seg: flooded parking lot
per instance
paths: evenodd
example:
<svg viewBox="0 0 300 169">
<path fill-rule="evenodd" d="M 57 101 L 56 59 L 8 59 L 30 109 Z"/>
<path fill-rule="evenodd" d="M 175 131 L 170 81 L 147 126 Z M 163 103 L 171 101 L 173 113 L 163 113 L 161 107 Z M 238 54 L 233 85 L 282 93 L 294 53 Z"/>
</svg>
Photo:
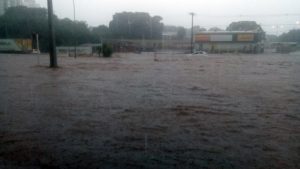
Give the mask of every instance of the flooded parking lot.
<svg viewBox="0 0 300 169">
<path fill-rule="evenodd" d="M 250 168 L 295 169 L 300 168 L 300 65 L 300 54 L 263 54 L 259 55 L 241 54 L 185 55 L 187 54 L 167 53 L 159 53 L 154 61 L 154 53 L 130 54 L 117 54 L 112 58 L 80 57 L 76 59 L 68 57 L 59 57 L 59 69 L 48 69 L 49 56 L 0 54 L 0 168 L 123 168 L 181 168 Z"/>
</svg>

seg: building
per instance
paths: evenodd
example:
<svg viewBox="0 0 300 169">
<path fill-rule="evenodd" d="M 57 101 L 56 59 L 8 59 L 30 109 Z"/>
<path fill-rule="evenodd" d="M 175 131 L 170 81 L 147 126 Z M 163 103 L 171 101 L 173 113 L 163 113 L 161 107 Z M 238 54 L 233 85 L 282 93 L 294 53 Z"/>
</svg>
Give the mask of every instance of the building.
<svg viewBox="0 0 300 169">
<path fill-rule="evenodd" d="M 214 32 L 216 31 L 211 32 L 207 31 L 208 32 L 202 32 L 195 35 L 195 45 L 194 50 L 197 51 L 205 51 L 209 53 L 217 53 L 230 52 L 253 53 L 262 53 L 264 50 L 263 36 L 264 32 L 250 31 L 224 31 Z"/>
</svg>

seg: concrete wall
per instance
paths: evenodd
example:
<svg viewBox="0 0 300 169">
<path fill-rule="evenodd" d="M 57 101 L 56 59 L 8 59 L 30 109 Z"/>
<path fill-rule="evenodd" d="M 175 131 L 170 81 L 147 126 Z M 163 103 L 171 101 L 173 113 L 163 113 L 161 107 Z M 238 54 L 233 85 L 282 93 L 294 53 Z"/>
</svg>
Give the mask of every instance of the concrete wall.
<svg viewBox="0 0 300 169">
<path fill-rule="evenodd" d="M 60 56 L 74 56 L 75 50 L 75 49 L 72 45 L 72 47 L 58 47 L 56 48 L 57 52 L 57 55 Z M 93 52 L 92 51 L 92 47 L 76 47 L 76 53 L 79 56 L 92 56 Z"/>
<path fill-rule="evenodd" d="M 259 52 L 261 51 L 263 47 L 261 44 L 257 43 L 196 43 L 195 46 L 195 50 L 202 50 L 210 53 L 229 52 L 239 52 L 252 53 Z"/>
<path fill-rule="evenodd" d="M 31 52 L 32 50 L 32 40 L 30 39 L 0 39 L 0 52 L 25 52 L 23 53 Z"/>
</svg>

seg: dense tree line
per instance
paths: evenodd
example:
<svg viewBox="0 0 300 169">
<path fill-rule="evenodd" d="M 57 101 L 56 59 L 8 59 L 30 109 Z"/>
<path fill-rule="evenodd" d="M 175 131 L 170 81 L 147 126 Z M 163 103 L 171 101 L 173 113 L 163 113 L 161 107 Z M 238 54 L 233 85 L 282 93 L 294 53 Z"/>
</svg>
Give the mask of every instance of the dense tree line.
<svg viewBox="0 0 300 169">
<path fill-rule="evenodd" d="M 260 40 L 264 40 L 266 39 L 266 35 L 265 32 L 261 26 L 254 21 L 240 21 L 236 22 L 233 22 L 228 26 L 226 30 L 229 31 L 255 31 L 260 32 L 260 36 L 259 38 Z"/>
<path fill-rule="evenodd" d="M 176 32 L 176 39 L 181 40 L 190 36 L 190 29 L 186 29 L 183 27 L 164 25 L 162 22 L 162 17 L 158 16 L 151 16 L 147 13 L 139 12 L 123 12 L 121 13 L 116 13 L 108 26 L 104 25 L 100 25 L 96 27 L 89 27 L 85 22 L 79 21 L 75 22 L 69 19 L 60 19 L 56 16 L 54 16 L 54 23 L 56 31 L 56 42 L 58 46 L 68 46 L 76 44 L 79 45 L 85 43 L 98 43 L 104 39 L 161 39 L 163 32 Z M 4 15 L 0 16 L 0 38 L 31 38 L 32 33 L 38 33 L 40 37 L 40 46 L 42 51 L 48 51 L 48 23 L 47 10 L 43 8 L 14 7 L 8 9 Z M 226 30 L 229 31 L 255 31 L 253 30 L 264 32 L 260 25 L 253 21 L 241 21 L 237 22 L 234 22 L 229 25 Z M 291 31 L 280 36 L 277 40 L 284 41 L 300 42 L 300 30 L 291 30 Z M 206 30 L 205 28 L 198 26 L 194 26 L 194 34 Z M 209 29 L 209 31 L 222 31 L 222 29 L 215 27 Z M 263 33 L 263 38 L 265 38 Z"/>
<path fill-rule="evenodd" d="M 286 33 L 281 34 L 280 36 L 274 35 L 268 35 L 266 36 L 266 40 L 270 42 L 295 42 L 300 43 L 300 29 L 293 29 Z"/>
<path fill-rule="evenodd" d="M 300 29 L 293 29 L 295 30 L 291 30 L 287 33 L 283 33 L 283 34 L 279 36 L 279 40 L 283 42 L 296 42 L 300 43 Z"/>
<path fill-rule="evenodd" d="M 76 44 L 79 45 L 85 43 L 98 43 L 103 39 L 113 38 L 146 39 L 160 39 L 162 35 L 163 25 L 161 22 L 162 18 L 158 16 L 151 17 L 148 13 L 135 13 L 125 12 L 115 14 L 109 26 L 101 25 L 97 27 L 89 27 L 85 22 L 77 21 L 75 22 L 69 19 L 60 19 L 56 16 L 54 16 L 54 23 L 56 35 L 56 40 L 57 46 L 67 46 Z M 47 10 L 43 8 L 12 7 L 8 9 L 4 15 L 0 16 L 0 38 L 31 38 L 32 33 L 38 33 L 40 38 L 40 46 L 42 51 L 48 51 L 48 23 Z"/>
<path fill-rule="evenodd" d="M 32 33 L 38 33 L 40 38 L 40 46 L 42 51 L 48 51 L 48 23 L 47 10 L 43 8 L 14 7 L 7 10 L 5 14 L 0 17 L 0 38 L 15 38 L 13 39 L 22 38 L 31 38 Z M 58 46 L 65 45 L 72 45 L 76 43 L 80 44 L 89 42 L 93 41 L 92 35 L 86 23 L 82 22 L 74 22 L 69 19 L 60 19 L 56 16 L 54 16 L 54 22 L 56 33 L 56 42 Z"/>
<path fill-rule="evenodd" d="M 151 17 L 148 13 L 140 12 L 123 12 L 121 13 L 117 13 L 113 16 L 113 20 L 111 21 L 109 25 L 109 29 L 113 38 L 139 39 L 161 39 L 162 35 L 163 28 L 162 17 L 158 16 Z"/>
<path fill-rule="evenodd" d="M 218 27 L 213 27 L 208 30 L 211 31 L 217 32 L 220 31 L 224 31 L 224 30 Z"/>
<path fill-rule="evenodd" d="M 261 26 L 254 21 L 240 21 L 236 22 L 233 22 L 228 26 L 226 30 L 229 31 L 256 31 L 260 32 L 259 31 L 263 32 L 263 30 Z"/>
<path fill-rule="evenodd" d="M 19 7 L 15 8 L 11 8 L 7 10 L 5 14 L 0 17 L 0 38 L 30 38 L 32 33 L 37 31 L 40 35 L 41 39 L 41 46 L 43 49 L 46 48 L 43 44 L 48 41 L 47 30 L 47 14 L 45 9 L 34 9 L 28 10 L 28 8 L 22 7 Z"/>
</svg>

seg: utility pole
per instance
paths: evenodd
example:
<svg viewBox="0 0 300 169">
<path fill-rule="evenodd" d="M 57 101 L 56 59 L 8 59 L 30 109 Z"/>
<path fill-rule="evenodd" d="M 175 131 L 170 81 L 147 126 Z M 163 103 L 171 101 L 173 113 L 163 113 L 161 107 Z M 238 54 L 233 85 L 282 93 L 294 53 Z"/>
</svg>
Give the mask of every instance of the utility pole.
<svg viewBox="0 0 300 169">
<path fill-rule="evenodd" d="M 55 36 L 55 32 L 53 24 L 53 5 L 52 0 L 47 0 L 48 4 L 48 21 L 49 31 L 48 29 L 49 35 L 49 50 L 50 56 L 50 67 L 52 68 L 56 68 L 57 66 L 57 62 L 56 49 Z"/>
<path fill-rule="evenodd" d="M 194 48 L 193 44 L 194 38 L 194 32 L 193 34 L 194 27 L 193 29 L 194 25 L 194 17 L 195 13 L 191 12 L 190 14 L 192 17 L 191 31 L 191 53 L 193 53 L 193 48 Z"/>
<path fill-rule="evenodd" d="M 74 35 L 73 35 L 75 39 L 74 44 L 74 57 L 77 58 L 77 42 L 75 30 L 76 26 L 74 25 Z M 76 11 L 75 4 L 75 0 L 73 0 L 73 11 L 74 23 L 75 25 L 76 23 Z"/>
</svg>

